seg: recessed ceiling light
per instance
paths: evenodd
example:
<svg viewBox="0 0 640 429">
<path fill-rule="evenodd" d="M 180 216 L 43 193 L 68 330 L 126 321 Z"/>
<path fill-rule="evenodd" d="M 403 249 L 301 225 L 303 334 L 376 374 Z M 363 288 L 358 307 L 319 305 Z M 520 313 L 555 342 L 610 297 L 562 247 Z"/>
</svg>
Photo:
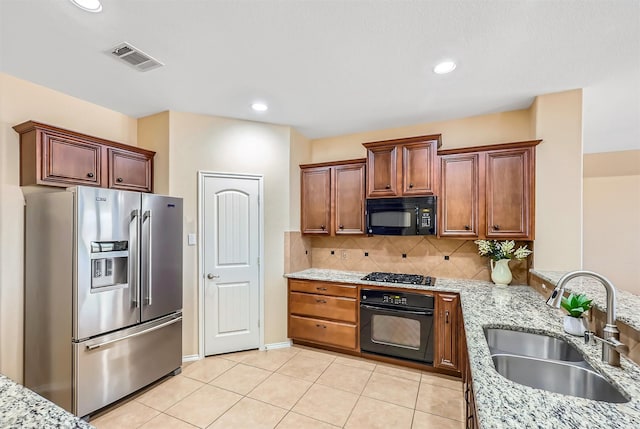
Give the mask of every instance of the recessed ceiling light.
<svg viewBox="0 0 640 429">
<path fill-rule="evenodd" d="M 433 70 L 436 74 L 444 74 L 452 72 L 456 67 L 456 64 L 452 61 L 445 61 L 436 65 Z"/>
<path fill-rule="evenodd" d="M 260 102 L 256 102 L 251 105 L 251 108 L 255 111 L 259 112 L 263 112 L 268 110 L 268 106 L 264 103 Z"/>
<path fill-rule="evenodd" d="M 102 11 L 102 6 L 99 0 L 70 0 L 74 5 L 86 11 L 90 12 L 97 13 Z"/>
</svg>

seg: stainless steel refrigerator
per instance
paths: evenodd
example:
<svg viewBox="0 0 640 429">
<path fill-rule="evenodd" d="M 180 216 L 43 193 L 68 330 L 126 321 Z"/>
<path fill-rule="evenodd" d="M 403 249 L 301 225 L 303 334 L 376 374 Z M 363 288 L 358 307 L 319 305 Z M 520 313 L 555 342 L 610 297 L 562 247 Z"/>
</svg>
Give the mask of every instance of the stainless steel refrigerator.
<svg viewBox="0 0 640 429">
<path fill-rule="evenodd" d="M 25 303 L 24 382 L 27 387 L 78 416 L 85 416 L 181 368 L 182 353 L 182 199 L 149 194 L 89 187 L 75 187 L 59 192 L 26 194 L 25 241 Z"/>
</svg>

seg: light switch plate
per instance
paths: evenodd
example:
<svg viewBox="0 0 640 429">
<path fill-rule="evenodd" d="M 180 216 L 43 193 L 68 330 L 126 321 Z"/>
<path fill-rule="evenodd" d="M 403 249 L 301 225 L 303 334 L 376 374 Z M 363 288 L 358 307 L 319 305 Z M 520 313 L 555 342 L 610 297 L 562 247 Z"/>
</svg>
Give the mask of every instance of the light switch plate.
<svg viewBox="0 0 640 429">
<path fill-rule="evenodd" d="M 188 240 L 188 244 L 189 246 L 193 246 L 196 245 L 196 235 L 192 233 L 191 233 L 187 235 Z"/>
</svg>

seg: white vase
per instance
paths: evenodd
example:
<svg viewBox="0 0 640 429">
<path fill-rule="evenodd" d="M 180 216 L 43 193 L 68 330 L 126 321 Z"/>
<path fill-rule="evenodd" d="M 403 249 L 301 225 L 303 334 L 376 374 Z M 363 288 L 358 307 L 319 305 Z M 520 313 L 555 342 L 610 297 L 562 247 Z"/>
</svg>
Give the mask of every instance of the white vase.
<svg viewBox="0 0 640 429">
<path fill-rule="evenodd" d="M 579 336 L 583 336 L 585 331 L 589 330 L 588 329 L 586 321 L 583 317 L 578 317 L 578 318 L 567 315 L 565 315 L 563 324 L 564 326 L 564 331 L 569 334 Z"/>
<path fill-rule="evenodd" d="M 496 261 L 492 259 L 490 260 L 491 266 L 491 278 L 493 282 L 497 285 L 502 285 L 507 286 L 512 280 L 512 274 L 510 270 L 508 265 L 509 259 L 503 259 Z"/>
</svg>

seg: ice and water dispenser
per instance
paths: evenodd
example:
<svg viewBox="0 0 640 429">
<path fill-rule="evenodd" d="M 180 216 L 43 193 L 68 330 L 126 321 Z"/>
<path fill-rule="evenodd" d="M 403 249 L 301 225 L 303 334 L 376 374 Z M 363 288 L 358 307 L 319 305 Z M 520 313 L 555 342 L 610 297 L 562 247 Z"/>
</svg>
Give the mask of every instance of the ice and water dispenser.
<svg viewBox="0 0 640 429">
<path fill-rule="evenodd" d="M 91 244 L 91 289 L 112 287 L 113 286 L 126 286 L 128 282 L 128 262 L 129 257 L 128 246 L 128 241 L 93 241 Z"/>
</svg>

